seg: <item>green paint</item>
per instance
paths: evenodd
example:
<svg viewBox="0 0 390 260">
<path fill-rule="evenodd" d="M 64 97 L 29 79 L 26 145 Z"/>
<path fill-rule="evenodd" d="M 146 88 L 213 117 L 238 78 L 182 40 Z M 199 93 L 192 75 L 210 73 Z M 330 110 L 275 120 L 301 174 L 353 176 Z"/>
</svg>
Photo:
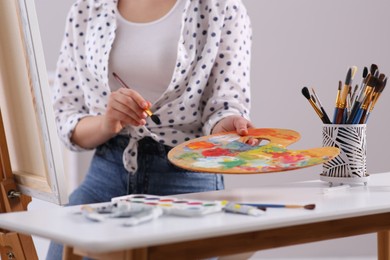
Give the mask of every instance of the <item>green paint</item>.
<svg viewBox="0 0 390 260">
<path fill-rule="evenodd" d="M 179 156 L 178 158 L 180 159 L 184 159 L 184 160 L 188 159 L 192 159 L 195 160 L 202 157 L 204 157 L 195 152 L 187 152 L 189 153 L 184 153 Z"/>
<path fill-rule="evenodd" d="M 242 165 L 246 163 L 246 161 L 242 160 L 236 160 L 232 161 L 228 161 L 219 163 L 221 164 L 225 167 L 223 168 L 231 169 L 229 168 L 234 168 L 234 167 Z"/>
</svg>

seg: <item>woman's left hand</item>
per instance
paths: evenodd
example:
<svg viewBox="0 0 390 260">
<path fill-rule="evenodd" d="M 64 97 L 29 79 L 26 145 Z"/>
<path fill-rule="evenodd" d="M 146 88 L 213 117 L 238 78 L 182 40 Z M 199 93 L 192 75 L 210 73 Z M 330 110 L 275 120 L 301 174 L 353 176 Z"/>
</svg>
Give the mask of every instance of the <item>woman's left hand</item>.
<svg viewBox="0 0 390 260">
<path fill-rule="evenodd" d="M 213 134 L 225 132 L 236 131 L 238 135 L 244 136 L 248 134 L 248 129 L 250 128 L 254 128 L 253 124 L 251 122 L 244 118 L 240 116 L 236 115 L 232 115 L 222 119 L 215 125 L 212 131 L 212 135 Z M 259 140 L 250 137 L 246 142 L 248 144 L 253 145 L 257 145 L 259 142 Z"/>
</svg>

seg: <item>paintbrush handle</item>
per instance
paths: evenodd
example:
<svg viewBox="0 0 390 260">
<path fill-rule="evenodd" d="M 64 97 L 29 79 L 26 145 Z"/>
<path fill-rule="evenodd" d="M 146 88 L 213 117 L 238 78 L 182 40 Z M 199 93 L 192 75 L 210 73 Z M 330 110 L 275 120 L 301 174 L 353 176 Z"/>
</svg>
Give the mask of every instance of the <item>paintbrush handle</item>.
<svg viewBox="0 0 390 260">
<path fill-rule="evenodd" d="M 282 208 L 286 207 L 286 205 L 280 204 L 266 204 L 250 203 L 239 203 L 242 205 L 251 206 L 261 208 L 268 208 L 266 207 L 275 208 Z"/>
<path fill-rule="evenodd" d="M 265 210 L 267 208 L 298 208 L 311 210 L 315 209 L 315 204 L 300 205 L 292 204 L 273 204 L 255 203 L 239 203 L 242 205 L 250 206 L 260 208 Z"/>
<path fill-rule="evenodd" d="M 302 205 L 285 205 L 285 208 L 304 208 L 304 206 Z"/>
<path fill-rule="evenodd" d="M 362 109 L 362 113 L 361 117 L 359 121 L 360 124 L 364 124 L 367 118 L 367 116 L 368 110 L 366 109 Z"/>
<path fill-rule="evenodd" d="M 322 121 L 324 121 L 323 117 L 324 117 L 323 113 L 311 99 L 309 99 L 309 102 L 315 111 Z"/>
<path fill-rule="evenodd" d="M 334 124 L 341 124 L 343 123 L 344 113 L 345 108 L 336 108 L 335 117 Z"/>
<path fill-rule="evenodd" d="M 365 119 L 364 124 L 366 124 L 369 118 L 370 113 L 371 114 L 369 110 L 366 114 L 366 115 Z"/>
<path fill-rule="evenodd" d="M 352 110 L 347 120 L 347 124 L 352 124 L 354 120 L 354 119 L 356 116 L 360 106 L 361 106 L 361 102 L 355 101 L 354 106 L 353 104 Z"/>
<path fill-rule="evenodd" d="M 330 124 L 332 123 L 329 118 L 324 108 L 322 107 L 321 106 L 321 110 L 323 114 L 323 118 L 322 118 L 324 123 L 326 124 Z"/>
<path fill-rule="evenodd" d="M 338 108 L 337 107 L 334 109 L 333 120 L 334 125 L 336 122 L 336 120 L 338 112 Z"/>
<path fill-rule="evenodd" d="M 359 108 L 356 115 L 353 120 L 352 123 L 353 124 L 359 124 L 361 118 L 363 113 L 363 109 L 361 108 Z"/>
</svg>

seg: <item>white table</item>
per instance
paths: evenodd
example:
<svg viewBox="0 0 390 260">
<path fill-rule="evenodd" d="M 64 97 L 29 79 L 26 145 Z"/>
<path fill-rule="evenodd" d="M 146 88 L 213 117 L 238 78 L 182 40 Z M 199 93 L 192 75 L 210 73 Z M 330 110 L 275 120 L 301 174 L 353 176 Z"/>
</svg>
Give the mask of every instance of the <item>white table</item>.
<svg viewBox="0 0 390 260">
<path fill-rule="evenodd" d="M 239 189 L 181 195 L 186 198 L 209 200 L 218 200 L 223 199 L 240 202 L 299 204 L 316 204 L 316 210 L 277 208 L 269 208 L 264 216 L 256 217 L 225 213 L 218 213 L 200 218 L 192 218 L 164 216 L 150 223 L 132 227 L 124 227 L 120 225 L 124 220 L 115 219 L 101 223 L 92 223 L 79 214 L 79 207 L 73 207 L 2 214 L 0 218 L 0 228 L 47 238 L 67 245 L 65 258 L 76 259 L 75 254 L 106 257 L 110 256 L 116 259 L 185 259 L 199 257 L 207 257 L 273 248 L 277 247 L 376 232 L 378 233 L 378 259 L 390 259 L 389 241 L 390 219 L 390 173 L 372 174 L 367 186 L 354 186 L 348 190 L 339 191 L 323 194 L 323 189 L 329 187 L 327 183 L 319 181 L 302 182 L 276 186 L 265 186 L 257 188 Z"/>
</svg>

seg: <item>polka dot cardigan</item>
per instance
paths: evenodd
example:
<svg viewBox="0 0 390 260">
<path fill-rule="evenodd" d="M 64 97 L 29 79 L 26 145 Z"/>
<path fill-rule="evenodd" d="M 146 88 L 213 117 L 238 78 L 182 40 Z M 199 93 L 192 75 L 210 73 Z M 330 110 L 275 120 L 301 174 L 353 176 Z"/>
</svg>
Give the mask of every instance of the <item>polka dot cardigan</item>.
<svg viewBox="0 0 390 260">
<path fill-rule="evenodd" d="M 129 137 L 129 143 L 123 154 L 124 167 L 133 174 L 137 168 L 137 141 L 148 135 L 160 143 L 172 146 L 191 139 L 210 134 L 212 127 L 221 119 L 230 115 L 241 115 L 249 120 L 250 98 L 250 74 L 251 28 L 250 21 L 245 8 L 240 0 L 186 0 L 183 16 L 176 64 L 171 81 L 166 90 L 150 109 L 161 118 L 162 125 L 156 125 L 148 117 L 146 126 L 138 127 L 129 126 L 121 132 Z M 115 39 L 117 0 L 78 0 L 72 7 L 67 18 L 65 33 L 57 66 L 56 78 L 52 88 L 52 97 L 59 137 L 70 150 L 79 151 L 84 150 L 69 140 L 78 121 L 87 116 L 104 114 L 110 93 L 108 82 L 108 61 L 111 48 Z"/>
</svg>

